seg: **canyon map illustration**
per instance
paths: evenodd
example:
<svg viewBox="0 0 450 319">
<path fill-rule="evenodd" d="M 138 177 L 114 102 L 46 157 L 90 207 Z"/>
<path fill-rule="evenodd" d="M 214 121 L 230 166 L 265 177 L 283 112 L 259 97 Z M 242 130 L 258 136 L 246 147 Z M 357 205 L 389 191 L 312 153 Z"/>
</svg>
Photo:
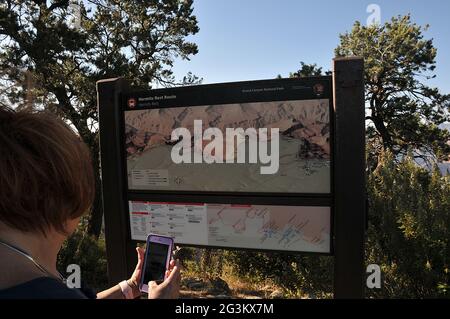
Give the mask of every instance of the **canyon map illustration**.
<svg viewBox="0 0 450 319">
<path fill-rule="evenodd" d="M 298 100 L 198 106 L 135 110 L 125 110 L 125 134 L 128 186 L 129 190 L 215 191 L 234 192 L 301 193 L 330 193 L 330 135 L 329 102 L 327 98 L 313 100 Z M 194 120 L 202 120 L 204 128 L 213 127 L 218 128 L 224 132 L 226 128 L 256 128 L 279 129 L 279 169 L 277 173 L 266 175 L 260 174 L 261 163 L 174 163 L 171 158 L 172 147 L 171 134 L 174 129 L 183 127 L 193 132 Z M 202 150 L 194 149 L 194 142 L 191 152 L 201 152 Z"/>
</svg>

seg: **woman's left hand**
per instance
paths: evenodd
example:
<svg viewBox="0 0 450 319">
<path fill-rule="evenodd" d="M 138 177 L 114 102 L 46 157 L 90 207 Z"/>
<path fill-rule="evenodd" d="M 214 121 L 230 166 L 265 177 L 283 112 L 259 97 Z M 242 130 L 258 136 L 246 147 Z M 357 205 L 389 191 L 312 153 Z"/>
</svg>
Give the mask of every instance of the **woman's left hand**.
<svg viewBox="0 0 450 319">
<path fill-rule="evenodd" d="M 136 249 L 138 257 L 138 261 L 135 269 L 130 279 L 126 280 L 132 289 L 134 298 L 141 296 L 141 293 L 139 289 L 139 285 L 141 278 L 142 269 L 144 258 L 144 249 L 139 247 L 136 247 Z"/>
</svg>

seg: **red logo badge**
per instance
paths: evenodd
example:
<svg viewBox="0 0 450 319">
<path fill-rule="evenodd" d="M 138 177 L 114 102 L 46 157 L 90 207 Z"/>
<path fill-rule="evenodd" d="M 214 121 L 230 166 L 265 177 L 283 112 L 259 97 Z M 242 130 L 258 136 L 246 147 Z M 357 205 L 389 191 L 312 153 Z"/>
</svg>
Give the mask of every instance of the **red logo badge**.
<svg viewBox="0 0 450 319">
<path fill-rule="evenodd" d="M 131 108 L 135 108 L 137 104 L 137 100 L 134 98 L 129 98 L 128 101 L 128 107 Z"/>
<path fill-rule="evenodd" d="M 313 90 L 315 94 L 319 96 L 323 94 L 324 93 L 324 89 L 325 89 L 323 84 L 318 83 L 313 86 Z"/>
</svg>

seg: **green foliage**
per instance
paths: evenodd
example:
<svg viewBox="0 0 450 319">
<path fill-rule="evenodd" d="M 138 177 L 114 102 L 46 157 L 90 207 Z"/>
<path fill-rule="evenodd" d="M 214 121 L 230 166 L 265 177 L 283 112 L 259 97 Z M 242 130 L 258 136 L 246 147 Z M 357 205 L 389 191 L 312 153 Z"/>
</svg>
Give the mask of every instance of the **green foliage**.
<svg viewBox="0 0 450 319">
<path fill-rule="evenodd" d="M 377 297 L 413 297 L 417 298 L 450 296 L 448 289 L 450 282 L 449 266 L 450 258 L 450 177 L 442 177 L 437 168 L 431 173 L 416 165 L 411 156 L 396 164 L 392 153 L 387 152 L 380 157 L 378 165 L 368 179 L 368 187 L 370 203 L 369 216 L 369 229 L 366 254 L 368 263 L 378 264 L 382 267 L 383 281 L 383 286 L 381 290 L 374 289 L 369 291 L 369 295 Z"/>
<path fill-rule="evenodd" d="M 264 281 L 268 280 L 283 288 L 287 293 L 294 294 L 307 294 L 316 298 L 328 296 L 332 293 L 332 276 L 333 268 L 332 257 L 326 256 L 308 256 L 295 254 L 279 253 L 250 252 L 246 251 L 229 251 L 226 257 L 227 262 L 233 267 L 237 274 L 253 281 Z"/>
<path fill-rule="evenodd" d="M 409 15 L 401 17 L 394 17 L 391 21 L 381 25 L 364 26 L 360 22 L 356 22 L 350 32 L 340 35 L 340 45 L 335 49 L 336 56 L 362 56 L 365 60 L 365 72 L 366 102 L 368 106 L 368 114 L 367 118 L 371 123 L 367 131 L 369 139 L 378 139 L 384 150 L 388 149 L 395 154 L 406 154 L 409 148 L 419 151 L 421 156 L 427 158 L 431 155 L 435 155 L 439 158 L 447 158 L 450 153 L 450 145 L 446 144 L 450 137 L 450 132 L 439 128 L 441 124 L 450 121 L 450 95 L 441 94 L 438 89 L 429 87 L 423 79 L 427 80 L 435 77 L 433 73 L 436 67 L 435 59 L 437 52 L 431 39 L 424 39 L 424 33 L 428 26 L 423 28 L 412 22 Z"/>
<path fill-rule="evenodd" d="M 200 267 L 200 271 L 208 277 L 212 278 L 221 275 L 223 270 L 223 262 L 222 258 L 224 255 L 224 251 L 217 249 L 201 249 L 197 252 L 200 257 L 200 261 L 199 265 Z"/>
<path fill-rule="evenodd" d="M 59 253 L 57 262 L 58 268 L 62 274 L 66 274 L 67 265 L 76 264 L 80 266 L 82 282 L 91 288 L 100 291 L 108 288 L 107 267 L 105 241 L 103 237 L 97 238 L 87 234 L 85 227 L 80 227 L 74 234 L 67 239 Z"/>
<path fill-rule="evenodd" d="M 195 248 L 183 247 L 177 255 L 177 257 L 188 271 L 197 274 L 195 275 L 204 279 L 213 278 L 223 275 L 224 258 L 227 254 L 227 251 L 222 250 L 218 249 L 211 249 Z"/>
<path fill-rule="evenodd" d="M 294 72 L 290 72 L 288 77 L 290 78 L 305 77 L 310 77 L 326 75 L 331 75 L 332 71 L 325 71 L 324 73 L 322 67 L 318 67 L 316 63 L 312 64 L 308 64 L 302 61 L 300 63 L 300 69 Z M 279 79 L 283 78 L 280 74 L 275 78 Z"/>
<path fill-rule="evenodd" d="M 301 66 L 301 68 L 295 72 L 291 72 L 289 75 L 290 78 L 300 77 L 304 77 L 321 76 L 323 75 L 322 67 L 318 67 L 317 64 L 307 64 L 303 62 L 300 62 Z M 331 75 L 331 71 L 327 71 L 326 70 L 325 75 Z"/>
</svg>

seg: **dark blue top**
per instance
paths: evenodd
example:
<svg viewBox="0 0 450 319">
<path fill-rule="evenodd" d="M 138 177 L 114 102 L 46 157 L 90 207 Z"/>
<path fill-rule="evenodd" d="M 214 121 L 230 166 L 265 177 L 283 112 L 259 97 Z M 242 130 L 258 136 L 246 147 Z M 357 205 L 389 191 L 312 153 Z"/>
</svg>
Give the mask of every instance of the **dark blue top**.
<svg viewBox="0 0 450 319">
<path fill-rule="evenodd" d="M 0 290 L 0 299 L 92 299 L 96 298 L 95 292 L 87 288 L 75 289 L 77 288 L 69 288 L 64 284 L 56 279 L 48 277 L 40 277 L 29 281 L 6 289 Z"/>
</svg>

